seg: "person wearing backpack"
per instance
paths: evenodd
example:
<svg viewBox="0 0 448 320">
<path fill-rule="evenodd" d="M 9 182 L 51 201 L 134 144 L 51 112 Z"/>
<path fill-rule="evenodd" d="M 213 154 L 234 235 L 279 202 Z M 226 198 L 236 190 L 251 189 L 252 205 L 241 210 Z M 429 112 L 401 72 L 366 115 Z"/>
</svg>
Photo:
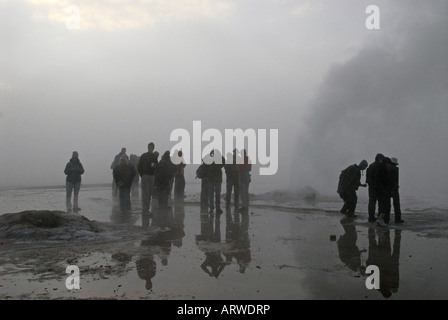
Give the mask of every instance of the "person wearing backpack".
<svg viewBox="0 0 448 320">
<path fill-rule="evenodd" d="M 66 180 L 66 200 L 67 214 L 72 212 L 71 198 L 72 192 L 74 195 L 74 201 L 73 212 L 77 212 L 81 210 L 78 205 L 78 195 L 80 190 L 81 182 L 81 176 L 84 172 L 84 168 L 79 159 L 78 151 L 74 151 L 71 158 L 64 169 L 64 173 L 67 175 Z"/>
<path fill-rule="evenodd" d="M 213 214 L 214 209 L 216 208 L 216 213 L 219 214 L 223 213 L 223 212 L 220 206 L 221 198 L 222 173 L 222 169 L 225 164 L 225 159 L 218 150 L 212 150 L 209 155 L 210 157 L 208 161 L 204 161 L 209 164 L 207 164 L 207 177 L 208 191 L 209 209 L 209 213 Z"/>
<path fill-rule="evenodd" d="M 177 171 L 177 167 L 172 163 L 170 155 L 170 151 L 165 151 L 160 162 L 158 164 L 155 171 L 155 183 L 157 187 L 159 199 L 159 208 L 169 208 L 168 203 L 169 196 L 170 192 L 170 186 L 172 182 Z"/>
<path fill-rule="evenodd" d="M 344 202 L 344 204 L 340 211 L 343 214 L 347 215 L 347 217 L 353 218 L 357 216 L 354 213 L 356 208 L 357 202 L 357 197 L 356 192 L 360 186 L 365 187 L 368 185 L 366 184 L 361 184 L 361 172 L 367 168 L 368 164 L 366 160 L 362 160 L 359 165 L 355 164 L 351 165 L 342 171 L 339 178 L 339 182 L 337 192 Z"/>
<path fill-rule="evenodd" d="M 120 212 L 124 214 L 132 210 L 131 205 L 130 194 L 133 181 L 137 171 L 133 165 L 129 164 L 127 156 L 121 156 L 119 163 L 113 170 L 113 174 L 114 180 L 118 188 L 119 192 L 119 196 Z"/>
</svg>

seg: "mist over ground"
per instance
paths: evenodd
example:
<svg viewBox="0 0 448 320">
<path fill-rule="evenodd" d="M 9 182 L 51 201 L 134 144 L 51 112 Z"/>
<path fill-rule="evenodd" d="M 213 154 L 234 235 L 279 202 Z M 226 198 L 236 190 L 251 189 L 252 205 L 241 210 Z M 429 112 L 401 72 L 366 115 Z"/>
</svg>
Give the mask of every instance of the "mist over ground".
<svg viewBox="0 0 448 320">
<path fill-rule="evenodd" d="M 448 162 L 448 55 L 448 3 L 441 1 L 420 2 L 414 1 L 398 1 L 392 16 L 388 15 L 377 37 L 369 39 L 358 53 L 347 62 L 333 66 L 328 73 L 311 103 L 311 111 L 306 117 L 306 124 L 302 129 L 297 148 L 298 163 L 293 185 L 297 186 L 310 184 L 317 189 L 331 193 L 335 191 L 340 171 L 349 165 L 365 159 L 371 163 L 378 152 L 390 157 L 397 157 L 400 164 L 400 192 L 410 195 L 446 194 L 448 190 L 446 166 Z"/>
<path fill-rule="evenodd" d="M 367 1 L 336 1 L 252 0 L 246 1 L 174 0 L 170 2 L 152 1 L 32 1 L 0 1 L 0 182 L 0 186 L 31 186 L 62 185 L 65 181 L 63 170 L 73 151 L 78 151 L 86 171 L 82 182 L 86 184 L 112 182 L 110 164 L 122 147 L 127 147 L 128 155 L 145 153 L 148 142 L 153 141 L 161 154 L 176 143 L 169 141 L 170 133 L 177 128 L 192 130 L 193 121 L 201 120 L 203 129 L 279 129 L 279 169 L 275 176 L 253 176 L 253 182 L 272 185 L 273 189 L 312 187 L 321 192 L 334 194 L 340 169 L 366 158 L 370 163 L 378 151 L 400 160 L 402 191 L 416 194 L 421 190 L 446 192 L 447 132 L 447 1 L 376 1 L 381 11 L 381 30 L 367 30 L 365 26 Z M 80 30 L 70 30 L 66 28 L 67 5 L 80 6 Z M 187 183 L 194 180 L 194 167 L 186 167 Z"/>
</svg>

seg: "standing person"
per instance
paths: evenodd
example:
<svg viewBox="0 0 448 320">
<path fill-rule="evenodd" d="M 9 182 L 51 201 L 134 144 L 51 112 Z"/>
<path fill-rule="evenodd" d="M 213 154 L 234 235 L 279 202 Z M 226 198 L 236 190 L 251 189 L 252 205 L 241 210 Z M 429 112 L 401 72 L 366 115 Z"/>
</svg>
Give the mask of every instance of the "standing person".
<svg viewBox="0 0 448 320">
<path fill-rule="evenodd" d="M 339 178 L 339 182 L 337 192 L 343 200 L 344 204 L 340 211 L 342 214 L 346 214 L 348 217 L 353 218 L 357 216 L 354 214 L 356 207 L 357 203 L 357 199 L 356 191 L 358 190 L 359 186 L 366 187 L 366 184 L 361 184 L 361 172 L 367 168 L 368 164 L 366 160 L 362 160 L 359 165 L 355 164 L 351 165 L 342 171 Z"/>
<path fill-rule="evenodd" d="M 113 172 L 114 180 L 117 185 L 119 191 L 120 213 L 126 213 L 131 210 L 131 204 L 130 195 L 132 183 L 136 174 L 137 174 L 135 167 L 128 163 L 128 158 L 124 155 L 120 158 L 119 165 L 114 168 Z"/>
<path fill-rule="evenodd" d="M 123 147 L 120 152 L 115 156 L 113 161 L 111 164 L 110 169 L 113 170 L 119 165 L 120 160 L 122 156 L 124 156 L 128 159 L 129 159 L 127 155 L 126 154 L 126 149 L 127 148 Z M 115 200 L 118 194 L 118 188 L 113 178 L 112 187 L 112 195 Z"/>
<path fill-rule="evenodd" d="M 239 211 L 243 213 L 248 213 L 249 203 L 249 185 L 251 181 L 251 177 L 250 172 L 252 168 L 252 165 L 247 153 L 246 149 L 242 149 L 242 154 L 243 160 L 241 164 L 237 164 L 237 168 L 239 173 L 239 183 L 242 206 Z"/>
<path fill-rule="evenodd" d="M 384 155 L 380 153 L 376 155 L 375 160 L 372 164 L 370 164 L 366 171 L 366 183 L 368 186 L 368 193 L 369 197 L 368 208 L 368 214 L 369 216 L 368 221 L 372 223 L 376 221 L 375 215 L 376 207 L 376 203 L 378 200 L 378 196 L 376 191 L 378 183 L 376 179 L 379 166 L 384 159 Z"/>
<path fill-rule="evenodd" d="M 139 182 L 140 178 L 139 174 L 136 174 L 133 181 L 131 189 L 131 193 L 133 198 L 138 199 L 139 192 L 138 191 Z M 139 160 L 140 158 L 136 155 L 135 154 L 131 154 L 130 158 L 129 163 L 134 166 L 134 167 L 137 171 Z"/>
<path fill-rule="evenodd" d="M 231 204 L 231 200 L 232 188 L 234 193 L 234 205 L 236 212 L 239 208 L 239 194 L 240 190 L 239 185 L 239 173 L 237 168 L 236 159 L 238 150 L 234 148 L 233 153 L 228 153 L 226 163 L 224 167 L 226 175 L 226 209 L 229 209 Z"/>
<path fill-rule="evenodd" d="M 67 175 L 66 180 L 66 203 L 67 213 L 71 213 L 72 211 L 71 199 L 72 191 L 74 195 L 74 199 L 73 212 L 77 212 L 81 210 L 78 205 L 78 195 L 80 190 L 81 182 L 81 175 L 84 174 L 84 169 L 79 159 L 78 151 L 74 151 L 70 160 L 66 165 L 64 172 Z"/>
<path fill-rule="evenodd" d="M 392 165 L 391 158 L 385 157 L 383 161 L 382 161 L 376 174 L 376 179 L 378 183 L 376 192 L 378 196 L 379 212 L 379 216 L 377 220 L 376 219 L 376 224 L 383 227 L 387 227 L 389 223 L 390 217 L 391 205 L 390 201 L 392 196 L 393 186 L 393 182 L 391 177 Z"/>
<path fill-rule="evenodd" d="M 174 199 L 177 200 L 184 200 L 185 186 L 185 182 L 184 169 L 186 166 L 185 162 L 183 158 L 183 154 L 182 151 L 178 151 L 177 157 L 178 155 L 179 159 L 179 164 L 175 165 L 177 166 L 177 171 L 174 180 Z"/>
<path fill-rule="evenodd" d="M 154 153 L 154 148 L 155 146 L 153 142 L 150 142 L 147 147 L 148 151 L 141 155 L 138 165 L 138 172 L 141 178 L 142 209 L 143 213 L 149 212 L 152 197 L 154 196 L 155 176 L 155 171 L 158 164 L 158 154 Z"/>
<path fill-rule="evenodd" d="M 158 164 L 155 171 L 155 182 L 157 187 L 159 200 L 159 208 L 169 208 L 168 204 L 168 200 L 170 191 L 170 185 L 173 180 L 175 173 L 177 169 L 175 165 L 171 162 L 170 151 L 165 151 L 160 162 Z"/>
<path fill-rule="evenodd" d="M 396 224 L 400 224 L 404 222 L 401 218 L 400 196 L 399 195 L 399 173 L 398 162 L 397 158 L 393 157 L 391 159 L 392 166 L 391 169 L 392 189 L 392 196 L 394 211 L 395 218 L 395 222 Z"/>
<path fill-rule="evenodd" d="M 207 176 L 209 208 L 209 213 L 212 214 L 216 206 L 216 213 L 219 214 L 223 213 L 223 212 L 220 206 L 221 196 L 222 173 L 222 169 L 225 163 L 225 159 L 218 150 L 212 150 L 210 153 L 210 157 L 208 161 L 207 170 Z"/>
</svg>

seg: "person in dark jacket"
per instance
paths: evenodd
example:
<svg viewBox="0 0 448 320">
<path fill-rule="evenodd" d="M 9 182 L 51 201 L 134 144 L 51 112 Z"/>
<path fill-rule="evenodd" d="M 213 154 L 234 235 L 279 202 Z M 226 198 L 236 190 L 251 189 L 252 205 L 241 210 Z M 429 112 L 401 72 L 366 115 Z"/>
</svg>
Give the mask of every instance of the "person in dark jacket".
<svg viewBox="0 0 448 320">
<path fill-rule="evenodd" d="M 130 194 L 132 185 L 134 178 L 137 173 L 135 167 L 128 163 L 128 160 L 126 156 L 122 156 L 120 159 L 119 165 L 114 168 L 113 173 L 114 180 L 118 188 L 119 192 L 120 212 L 122 213 L 126 213 L 131 210 L 131 205 Z"/>
<path fill-rule="evenodd" d="M 170 186 L 174 178 L 174 176 L 177 170 L 176 166 L 172 163 L 170 155 L 170 151 L 166 151 L 163 155 L 161 160 L 158 165 L 155 171 L 155 181 L 159 199 L 159 208 L 169 208 L 168 204 L 168 200 L 170 191 Z"/>
<path fill-rule="evenodd" d="M 352 218 L 357 217 L 354 213 L 356 208 L 357 202 L 357 197 L 356 192 L 360 186 L 365 187 L 368 185 L 361 183 L 361 172 L 367 168 L 368 164 L 366 160 L 362 160 L 359 165 L 355 164 L 348 167 L 342 171 L 340 177 L 337 192 L 343 200 L 344 204 L 340 212 Z"/>
<path fill-rule="evenodd" d="M 209 155 L 210 157 L 206 160 L 207 168 L 208 200 L 209 198 L 209 213 L 212 214 L 216 206 L 216 213 L 219 214 L 223 213 L 220 205 L 222 178 L 222 169 L 225 164 L 225 159 L 218 150 L 212 150 Z"/>
<path fill-rule="evenodd" d="M 64 172 L 67 175 L 66 180 L 66 203 L 67 213 L 72 212 L 71 197 L 73 191 L 74 197 L 73 211 L 77 212 L 81 210 L 78 205 L 78 197 L 80 189 L 81 183 L 81 175 L 84 174 L 84 169 L 79 159 L 78 151 L 74 151 L 70 160 L 66 165 Z"/>
<path fill-rule="evenodd" d="M 182 201 L 184 200 L 185 188 L 185 181 L 184 170 L 186 166 L 185 162 L 183 158 L 183 154 L 182 151 L 178 151 L 177 155 L 178 157 L 179 163 L 176 165 L 177 169 L 174 179 L 174 199 L 177 201 Z"/>
<path fill-rule="evenodd" d="M 115 167 L 119 165 L 120 160 L 123 156 L 127 158 L 129 161 L 129 158 L 126 153 L 126 149 L 127 148 L 123 147 L 120 152 L 115 156 L 113 161 L 110 166 L 110 170 L 114 170 Z M 112 187 L 112 196 L 115 200 L 118 194 L 118 189 L 114 179 L 113 178 Z"/>
<path fill-rule="evenodd" d="M 393 166 L 390 158 L 385 157 L 379 166 L 378 170 L 376 174 L 376 179 L 377 183 L 375 192 L 376 192 L 378 196 L 379 212 L 379 216 L 377 220 L 376 219 L 376 224 L 383 227 L 387 227 L 389 223 L 390 218 L 391 206 L 390 200 L 394 188 L 393 183 L 391 176 L 391 171 L 393 170 Z"/>
<path fill-rule="evenodd" d="M 239 179 L 239 173 L 237 167 L 236 161 L 237 153 L 236 148 L 232 153 L 228 153 L 226 163 L 224 167 L 226 175 L 226 209 L 229 209 L 231 204 L 231 200 L 232 188 L 234 193 L 234 205 L 236 211 L 239 207 L 239 194 L 240 190 L 239 185 L 240 184 Z"/>
<path fill-rule="evenodd" d="M 384 158 L 384 155 L 380 153 L 376 155 L 374 162 L 370 164 L 366 171 L 366 183 L 368 186 L 368 193 L 369 197 L 368 208 L 368 214 L 369 216 L 368 221 L 372 223 L 376 221 L 375 215 L 376 207 L 376 203 L 378 200 L 378 196 L 376 192 L 378 182 L 376 180 L 379 167 Z"/>
<path fill-rule="evenodd" d="M 158 154 L 154 153 L 154 148 L 155 146 L 153 142 L 150 142 L 147 147 L 148 151 L 141 155 L 138 165 L 138 172 L 141 178 L 142 209 L 143 213 L 149 212 L 149 209 L 151 204 L 151 200 L 154 195 L 155 179 L 155 171 L 158 164 Z"/>
</svg>

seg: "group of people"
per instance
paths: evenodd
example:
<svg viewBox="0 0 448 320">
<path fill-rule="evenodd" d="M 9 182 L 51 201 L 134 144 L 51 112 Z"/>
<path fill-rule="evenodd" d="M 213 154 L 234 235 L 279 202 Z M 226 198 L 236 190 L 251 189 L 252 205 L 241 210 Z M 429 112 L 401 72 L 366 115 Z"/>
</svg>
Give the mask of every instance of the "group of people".
<svg viewBox="0 0 448 320">
<path fill-rule="evenodd" d="M 251 174 L 252 164 L 244 148 L 240 154 L 237 149 L 233 149 L 233 153 L 228 153 L 225 160 L 218 150 L 211 150 L 210 154 L 203 159 L 202 163 L 196 172 L 197 178 L 201 179 L 201 193 L 200 197 L 201 213 L 208 213 L 213 214 L 215 208 L 218 215 L 223 212 L 221 208 L 221 188 L 223 180 L 222 168 L 224 168 L 226 176 L 226 192 L 225 201 L 226 209 L 231 208 L 231 202 L 232 190 L 234 197 L 234 206 L 235 210 L 244 213 L 248 213 L 249 203 L 249 185 L 251 181 Z M 238 206 L 241 198 L 241 207 Z"/>
<path fill-rule="evenodd" d="M 126 154 L 126 148 L 122 148 L 121 152 L 115 156 L 114 161 L 111 166 L 113 173 L 113 187 L 118 189 L 120 207 L 120 211 L 125 213 L 131 210 L 131 200 L 130 198 L 132 187 L 136 182 L 138 188 L 138 181 L 135 177 L 139 177 L 141 181 L 141 191 L 142 209 L 143 213 L 150 213 L 151 201 L 157 195 L 159 207 L 164 208 L 168 207 L 168 202 L 174 186 L 174 196 L 176 200 L 184 198 L 185 183 L 184 170 L 186 165 L 182 157 L 182 151 L 177 152 L 178 161 L 174 164 L 171 160 L 170 151 L 166 151 L 159 160 L 159 153 L 154 150 L 155 146 L 153 142 L 150 142 L 147 147 L 148 151 L 140 156 L 136 162 L 132 163 Z"/>
<path fill-rule="evenodd" d="M 185 179 L 184 172 L 186 165 L 181 151 L 176 151 L 178 157 L 174 164 L 171 158 L 170 151 L 165 151 L 159 161 L 159 154 L 155 149 L 154 143 L 150 142 L 147 147 L 148 151 L 139 156 L 133 155 L 129 158 L 124 147 L 115 157 L 110 166 L 113 173 L 112 194 L 115 199 L 118 195 L 120 207 L 120 212 L 126 213 L 132 210 L 131 201 L 131 195 L 138 191 L 139 181 L 141 185 L 142 213 L 150 213 L 151 202 L 154 197 L 158 197 L 158 204 L 160 208 L 167 208 L 174 188 L 174 200 L 183 200 L 185 196 Z M 248 212 L 249 202 L 249 185 L 251 181 L 251 173 L 252 165 L 245 149 L 240 154 L 236 148 L 232 153 L 227 154 L 227 160 L 216 150 L 212 150 L 208 156 L 204 158 L 196 173 L 201 180 L 201 213 L 213 213 L 215 209 L 218 214 L 222 213 L 221 204 L 221 187 L 223 180 L 222 169 L 224 168 L 226 176 L 226 208 L 230 208 L 232 192 L 234 196 L 233 202 L 235 210 L 243 213 Z M 81 182 L 81 176 L 85 171 L 80 161 L 78 152 L 74 151 L 64 171 L 66 175 L 66 199 L 67 213 L 81 211 L 78 205 L 78 198 Z M 74 203 L 72 209 L 71 198 L 74 193 Z"/>
<path fill-rule="evenodd" d="M 368 221 L 383 227 L 387 227 L 390 221 L 391 207 L 391 198 L 393 202 L 396 225 L 404 222 L 401 218 L 401 214 L 399 190 L 399 176 L 398 159 L 386 157 L 380 153 L 375 156 L 375 161 L 369 165 L 366 160 L 362 160 L 359 164 L 354 164 L 348 167 L 341 172 L 337 192 L 344 202 L 344 204 L 340 212 L 352 218 L 356 217 L 355 210 L 357 203 L 357 197 L 356 192 L 359 187 L 368 187 L 369 202 L 368 205 Z M 361 184 L 361 171 L 366 170 L 366 184 Z M 378 203 L 378 217 L 375 216 L 377 201 Z"/>
</svg>

